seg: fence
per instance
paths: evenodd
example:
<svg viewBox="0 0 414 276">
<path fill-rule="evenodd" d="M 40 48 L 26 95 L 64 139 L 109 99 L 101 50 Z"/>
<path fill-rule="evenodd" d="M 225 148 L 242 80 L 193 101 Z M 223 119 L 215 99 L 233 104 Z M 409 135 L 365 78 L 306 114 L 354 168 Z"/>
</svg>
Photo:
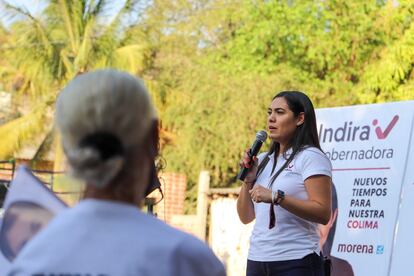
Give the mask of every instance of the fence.
<svg viewBox="0 0 414 276">
<path fill-rule="evenodd" d="M 48 187 L 56 194 L 69 204 L 72 204 L 78 201 L 82 193 L 83 185 L 73 180 L 69 180 L 65 175 L 65 172 L 61 171 L 40 170 L 32 169 L 32 171 L 37 178 L 38 178 Z M 17 162 L 14 160 L 2 160 L 0 163 L 0 207 L 3 206 L 3 202 L 7 192 L 10 183 L 14 176 L 17 166 Z"/>
</svg>

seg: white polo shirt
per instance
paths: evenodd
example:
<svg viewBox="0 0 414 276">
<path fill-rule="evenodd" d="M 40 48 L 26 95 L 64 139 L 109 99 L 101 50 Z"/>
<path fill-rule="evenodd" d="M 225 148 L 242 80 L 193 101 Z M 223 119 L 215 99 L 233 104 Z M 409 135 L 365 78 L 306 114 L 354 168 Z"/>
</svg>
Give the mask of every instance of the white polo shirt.
<svg viewBox="0 0 414 276">
<path fill-rule="evenodd" d="M 116 276 L 135 276 L 140 275 L 153 276 L 188 276 L 205 275 L 224 276 L 225 272 L 222 264 L 209 248 L 203 242 L 192 236 L 177 230 L 167 225 L 163 222 L 149 215 L 143 213 L 137 208 L 132 205 L 108 201 L 87 199 L 82 201 L 73 208 L 64 211 L 60 214 L 25 247 L 16 259 L 8 275 L 36 275 L 40 276 L 61 275 Z"/>
<path fill-rule="evenodd" d="M 319 242 L 319 235 L 317 231 L 317 224 L 298 217 L 279 206 L 275 206 L 276 226 L 271 229 L 268 228 L 269 222 L 269 214 L 270 204 L 266 203 L 254 203 L 254 209 L 256 218 L 254 228 L 250 240 L 250 245 L 248 259 L 255 261 L 277 261 L 299 259 L 313 252 L 320 253 Z M 314 175 L 325 175 L 332 177 L 332 167 L 329 159 L 319 149 L 312 147 L 308 147 L 297 154 L 288 167 L 283 170 L 273 183 L 272 191 L 283 190 L 285 194 L 305 201 L 308 197 L 304 183 L 307 178 Z M 272 154 L 265 168 L 256 181 L 256 185 L 261 185 L 267 188 L 270 182 L 274 158 Z M 285 163 L 286 159 L 281 154 L 278 158 L 274 174 L 278 171 L 281 166 Z M 266 154 L 259 155 L 259 161 L 263 160 Z"/>
</svg>

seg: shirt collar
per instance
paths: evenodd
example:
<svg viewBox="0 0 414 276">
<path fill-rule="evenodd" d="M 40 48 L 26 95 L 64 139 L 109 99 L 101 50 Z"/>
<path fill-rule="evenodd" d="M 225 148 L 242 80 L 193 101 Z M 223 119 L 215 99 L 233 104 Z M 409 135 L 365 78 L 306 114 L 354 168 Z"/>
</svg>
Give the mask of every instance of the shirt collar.
<svg viewBox="0 0 414 276">
<path fill-rule="evenodd" d="M 292 154 L 293 150 L 292 148 L 289 148 L 284 155 L 282 154 L 283 155 L 279 156 L 279 158 L 285 158 L 283 157 L 285 155 L 288 159 L 291 154 Z M 269 155 L 267 156 L 271 159 L 273 159 L 275 154 L 274 152 Z"/>
</svg>

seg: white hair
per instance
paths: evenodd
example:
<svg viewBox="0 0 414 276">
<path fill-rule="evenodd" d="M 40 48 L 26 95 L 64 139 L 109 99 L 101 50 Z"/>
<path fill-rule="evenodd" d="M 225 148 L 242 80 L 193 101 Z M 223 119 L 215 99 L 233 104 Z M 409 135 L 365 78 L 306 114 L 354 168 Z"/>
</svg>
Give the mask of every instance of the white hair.
<svg viewBox="0 0 414 276">
<path fill-rule="evenodd" d="M 73 79 L 63 90 L 58 97 L 56 109 L 56 124 L 61 132 L 63 146 L 74 175 L 98 187 L 105 187 L 120 171 L 124 167 L 125 157 L 121 154 L 116 154 L 107 158 L 102 158 L 102 153 L 96 147 L 88 145 L 81 145 L 82 140 L 89 136 L 100 133 L 104 133 L 114 137 L 125 153 L 133 145 L 140 145 L 148 134 L 154 121 L 157 117 L 148 92 L 142 82 L 128 73 L 107 69 L 82 74 Z"/>
</svg>

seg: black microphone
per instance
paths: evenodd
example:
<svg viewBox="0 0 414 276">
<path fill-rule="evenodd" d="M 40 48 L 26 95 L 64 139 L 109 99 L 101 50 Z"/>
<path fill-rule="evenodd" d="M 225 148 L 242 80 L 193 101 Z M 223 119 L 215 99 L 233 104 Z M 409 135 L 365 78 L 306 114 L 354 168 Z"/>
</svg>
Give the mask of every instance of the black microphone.
<svg viewBox="0 0 414 276">
<path fill-rule="evenodd" d="M 257 155 L 262 145 L 265 141 L 267 139 L 267 135 L 266 131 L 262 130 L 256 133 L 256 139 L 253 143 L 248 153 L 248 155 L 252 158 Z M 244 181 L 245 178 L 249 170 L 250 169 L 243 166 L 240 171 L 237 177 L 238 180 Z"/>
</svg>

